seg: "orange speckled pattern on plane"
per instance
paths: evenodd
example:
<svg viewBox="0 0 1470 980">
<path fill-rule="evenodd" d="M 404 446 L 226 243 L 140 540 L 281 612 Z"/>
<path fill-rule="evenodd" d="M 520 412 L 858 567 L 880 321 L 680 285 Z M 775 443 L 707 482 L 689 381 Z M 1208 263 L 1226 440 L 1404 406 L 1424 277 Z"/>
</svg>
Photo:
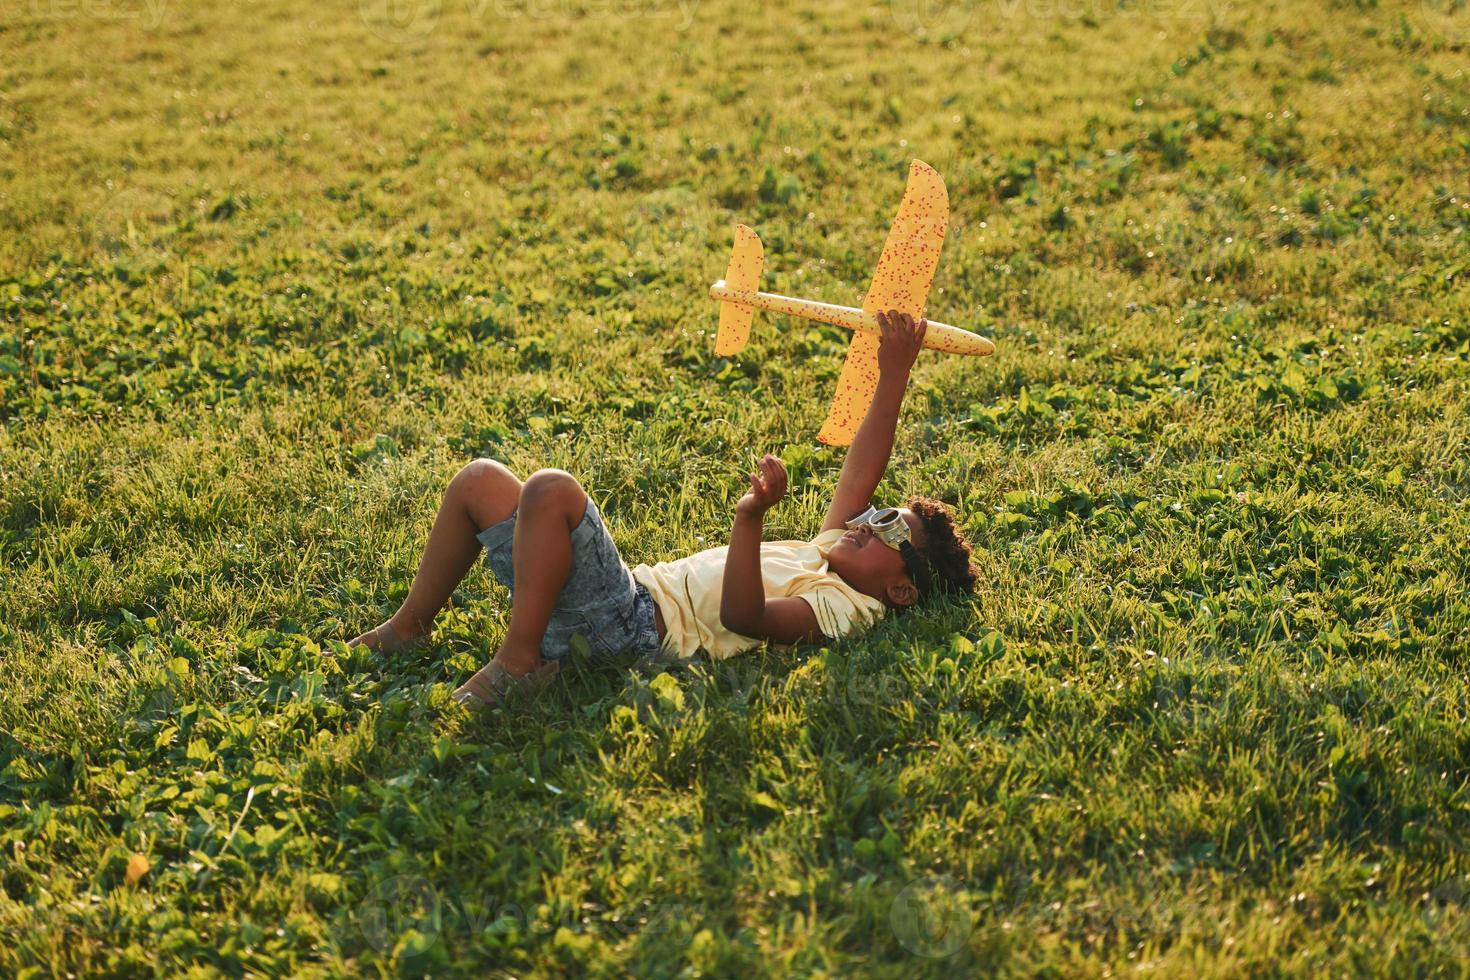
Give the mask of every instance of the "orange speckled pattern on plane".
<svg viewBox="0 0 1470 980">
<path fill-rule="evenodd" d="M 763 269 L 763 247 L 754 230 L 744 225 L 737 225 L 732 255 L 724 281 L 732 288 L 749 291 L 758 290 Z M 740 351 L 746 345 L 754 314 L 754 307 L 727 302 L 721 304 L 720 317 L 716 341 L 715 354 L 722 356 L 730 356 Z"/>
<path fill-rule="evenodd" d="M 948 197 L 942 178 L 933 168 L 917 159 L 912 161 L 904 197 L 892 226 L 862 308 L 869 313 L 894 309 L 917 318 L 921 317 L 937 265 L 948 223 Z M 836 395 L 817 439 L 829 445 L 850 445 L 872 399 L 878 379 L 878 338 L 864 332 L 855 334 L 839 378 Z"/>
</svg>

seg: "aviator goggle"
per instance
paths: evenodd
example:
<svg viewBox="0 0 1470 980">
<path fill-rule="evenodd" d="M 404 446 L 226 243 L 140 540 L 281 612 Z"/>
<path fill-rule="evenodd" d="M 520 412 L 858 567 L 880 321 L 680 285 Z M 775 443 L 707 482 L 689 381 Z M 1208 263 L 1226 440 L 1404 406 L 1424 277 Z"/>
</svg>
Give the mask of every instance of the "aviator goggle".
<svg viewBox="0 0 1470 980">
<path fill-rule="evenodd" d="M 927 595 L 930 589 L 931 577 L 927 562 L 911 542 L 911 530 L 898 508 L 887 508 L 879 509 L 870 505 L 866 510 L 844 523 L 848 530 L 854 530 L 865 525 L 869 527 L 876 538 L 888 547 L 898 551 L 903 559 L 908 574 L 923 595 Z"/>
<path fill-rule="evenodd" d="M 896 550 L 902 551 L 902 545 L 911 541 L 911 530 L 897 508 L 887 508 L 879 509 L 870 505 L 867 509 L 850 520 L 845 522 L 847 529 L 854 530 L 865 525 L 871 528 L 875 536 L 887 546 Z"/>
</svg>

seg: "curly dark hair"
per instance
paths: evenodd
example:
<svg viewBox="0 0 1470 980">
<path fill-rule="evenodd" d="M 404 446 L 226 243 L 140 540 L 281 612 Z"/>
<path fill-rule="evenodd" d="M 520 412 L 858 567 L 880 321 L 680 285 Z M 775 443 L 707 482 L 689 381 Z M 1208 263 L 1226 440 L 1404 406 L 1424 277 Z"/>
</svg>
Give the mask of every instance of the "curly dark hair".
<svg viewBox="0 0 1470 980">
<path fill-rule="evenodd" d="M 905 505 L 919 517 L 925 530 L 926 545 L 919 552 L 929 571 L 927 589 L 921 584 L 920 603 L 927 602 L 934 593 L 960 595 L 974 595 L 977 573 L 971 557 L 971 545 L 960 528 L 956 527 L 955 514 L 944 502 L 924 496 L 913 496 Z"/>
</svg>

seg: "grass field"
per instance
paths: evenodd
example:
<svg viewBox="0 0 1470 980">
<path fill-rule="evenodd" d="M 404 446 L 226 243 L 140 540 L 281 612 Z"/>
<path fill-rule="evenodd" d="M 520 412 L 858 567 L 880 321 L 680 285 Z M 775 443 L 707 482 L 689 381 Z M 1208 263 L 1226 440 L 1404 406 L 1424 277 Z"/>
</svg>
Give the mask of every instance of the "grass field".
<svg viewBox="0 0 1470 980">
<path fill-rule="evenodd" d="M 1470 11 L 1462 0 L 881 3 L 363 1 L 0 0 L 0 974 L 875 974 L 1464 974 L 1470 970 L 1470 260 Z M 915 156 L 946 176 L 953 218 L 928 312 L 995 338 L 994 359 L 920 358 L 883 499 L 924 491 L 955 504 L 978 549 L 980 595 L 830 646 L 680 664 L 661 674 L 602 665 L 561 681 L 542 700 L 478 719 L 448 700 L 504 635 L 508 597 L 481 566 L 464 582 L 426 655 L 386 659 L 342 643 L 391 612 L 406 592 L 445 482 L 469 458 L 568 468 L 584 480 L 630 565 L 723 544 L 748 465 L 765 450 L 784 455 L 794 490 L 767 525 L 779 537 L 814 534 L 843 456 L 813 442 L 848 339 L 842 331 L 765 316 L 739 358 L 715 358 L 709 283 L 722 274 L 736 220 L 758 227 L 768 251 L 766 289 L 858 303 Z"/>
</svg>

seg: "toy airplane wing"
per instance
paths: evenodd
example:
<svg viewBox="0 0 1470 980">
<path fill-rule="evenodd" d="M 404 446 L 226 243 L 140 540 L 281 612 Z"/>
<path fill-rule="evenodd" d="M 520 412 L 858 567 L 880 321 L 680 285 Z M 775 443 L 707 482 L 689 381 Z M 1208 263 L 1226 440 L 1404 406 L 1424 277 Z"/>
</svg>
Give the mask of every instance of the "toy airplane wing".
<svg viewBox="0 0 1470 980">
<path fill-rule="evenodd" d="M 754 230 L 744 225 L 737 225 L 734 247 L 725 280 L 726 284 L 735 289 L 754 291 L 759 289 L 764 260 L 762 245 Z M 754 307 L 722 302 L 715 351 L 718 356 L 731 356 L 745 347 L 753 321 Z"/>
<path fill-rule="evenodd" d="M 919 160 L 912 161 L 904 196 L 892 226 L 862 308 L 867 314 L 894 309 L 917 318 L 922 316 L 948 224 L 948 200 L 945 186 L 938 172 Z M 855 332 L 826 421 L 817 435 L 820 442 L 830 445 L 849 445 L 872 401 L 879 375 L 877 354 L 881 337 L 867 332 Z"/>
</svg>

